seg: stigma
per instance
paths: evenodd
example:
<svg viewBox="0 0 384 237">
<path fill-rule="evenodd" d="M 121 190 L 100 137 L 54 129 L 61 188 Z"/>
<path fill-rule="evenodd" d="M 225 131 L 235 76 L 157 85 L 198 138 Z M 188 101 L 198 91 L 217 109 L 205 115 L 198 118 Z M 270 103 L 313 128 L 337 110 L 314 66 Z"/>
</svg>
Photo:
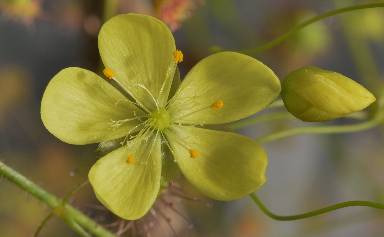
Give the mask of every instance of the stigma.
<svg viewBox="0 0 384 237">
<path fill-rule="evenodd" d="M 135 159 L 133 155 L 129 154 L 131 155 L 128 155 L 126 162 L 129 164 L 134 164 L 135 163 Z"/>
<path fill-rule="evenodd" d="M 171 118 L 169 112 L 164 109 L 160 109 L 150 114 L 150 125 L 154 128 L 161 131 L 167 128 L 171 125 Z"/>
<path fill-rule="evenodd" d="M 189 150 L 190 156 L 190 157 L 194 159 L 200 156 L 200 154 L 197 150 L 191 149 Z"/>
<path fill-rule="evenodd" d="M 173 54 L 174 60 L 176 63 L 180 63 L 183 62 L 183 54 L 181 50 L 176 50 Z"/>
<path fill-rule="evenodd" d="M 224 103 L 223 100 L 218 100 L 214 102 L 211 106 L 212 109 L 217 109 L 215 110 L 222 109 L 224 107 Z"/>
<path fill-rule="evenodd" d="M 103 74 L 109 79 L 113 79 L 115 75 L 114 71 L 110 68 L 106 68 L 103 70 Z"/>
</svg>

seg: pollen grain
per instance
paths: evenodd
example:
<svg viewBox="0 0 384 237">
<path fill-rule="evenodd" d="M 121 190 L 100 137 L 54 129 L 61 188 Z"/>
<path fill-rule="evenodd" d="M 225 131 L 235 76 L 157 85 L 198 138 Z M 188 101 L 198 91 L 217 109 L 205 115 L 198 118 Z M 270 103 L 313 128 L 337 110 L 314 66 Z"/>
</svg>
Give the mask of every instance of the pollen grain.
<svg viewBox="0 0 384 237">
<path fill-rule="evenodd" d="M 114 71 L 110 68 L 106 68 L 103 70 L 103 74 L 109 79 L 113 79 L 115 75 Z"/>
<path fill-rule="evenodd" d="M 176 63 L 180 63 L 183 62 L 183 54 L 181 50 L 176 50 L 173 54 L 174 59 Z"/>
<path fill-rule="evenodd" d="M 129 164 L 134 164 L 135 163 L 135 159 L 133 155 L 129 154 L 131 155 L 128 155 L 126 162 Z"/>
<path fill-rule="evenodd" d="M 224 103 L 223 100 L 218 100 L 214 102 L 211 106 L 212 109 L 214 109 L 218 110 L 223 108 L 224 107 Z"/>
<path fill-rule="evenodd" d="M 200 154 L 197 150 L 191 149 L 189 150 L 190 156 L 190 157 L 194 159 L 200 156 Z"/>
</svg>

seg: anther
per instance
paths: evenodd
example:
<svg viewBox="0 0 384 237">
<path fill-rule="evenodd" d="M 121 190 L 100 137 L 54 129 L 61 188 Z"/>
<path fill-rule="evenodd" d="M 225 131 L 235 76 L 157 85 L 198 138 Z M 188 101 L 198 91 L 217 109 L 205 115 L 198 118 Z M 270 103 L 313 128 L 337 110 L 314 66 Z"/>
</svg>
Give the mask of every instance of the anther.
<svg viewBox="0 0 384 237">
<path fill-rule="evenodd" d="M 218 109 L 222 109 L 224 107 L 224 103 L 223 100 L 218 100 L 214 102 L 211 106 L 211 108 L 218 110 Z"/>
<path fill-rule="evenodd" d="M 183 62 L 183 55 L 182 51 L 178 50 L 176 50 L 173 54 L 174 60 L 176 63 L 180 63 Z"/>
<path fill-rule="evenodd" d="M 200 156 L 200 154 L 197 150 L 191 149 L 189 150 L 190 156 L 190 157 L 194 159 L 195 158 L 196 158 Z"/>
<path fill-rule="evenodd" d="M 126 162 L 129 164 L 134 164 L 135 163 L 135 159 L 133 155 L 129 154 L 131 155 L 128 155 Z"/>
<path fill-rule="evenodd" d="M 115 75 L 114 71 L 110 68 L 106 68 L 103 70 L 103 74 L 109 79 L 113 79 Z"/>
</svg>

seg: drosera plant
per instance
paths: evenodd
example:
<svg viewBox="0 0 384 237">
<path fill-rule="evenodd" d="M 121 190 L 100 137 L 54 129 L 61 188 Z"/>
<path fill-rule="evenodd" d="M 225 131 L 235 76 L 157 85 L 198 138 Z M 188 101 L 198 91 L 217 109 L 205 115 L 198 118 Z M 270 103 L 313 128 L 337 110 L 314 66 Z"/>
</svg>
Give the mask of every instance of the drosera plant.
<svg viewBox="0 0 384 237">
<path fill-rule="evenodd" d="M 98 160 L 89 171 L 89 179 L 97 197 L 107 208 L 120 217 L 131 220 L 137 219 L 146 214 L 155 201 L 161 190 L 162 178 L 165 174 L 161 166 L 168 167 L 175 162 L 183 175 L 204 194 L 212 199 L 228 201 L 240 198 L 258 190 L 265 181 L 265 173 L 267 165 L 267 155 L 263 148 L 253 140 L 233 133 L 206 129 L 205 125 L 229 123 L 251 115 L 270 105 L 280 93 L 280 82 L 272 70 L 254 58 L 234 52 L 221 52 L 207 57 L 193 67 L 179 86 L 177 64 L 183 61 L 183 53 L 176 48 L 172 34 L 164 23 L 150 16 L 134 14 L 127 14 L 114 17 L 104 24 L 99 34 L 99 48 L 101 57 L 105 66 L 104 73 L 106 80 L 88 70 L 73 67 L 62 70 L 49 82 L 42 99 L 41 115 L 44 125 L 51 133 L 64 142 L 80 145 L 113 141 L 119 142 L 119 147 Z M 169 150 L 173 157 L 165 156 L 163 149 Z M 166 180 L 171 178 L 166 174 Z M 174 95 L 171 87 L 175 88 Z"/>
<path fill-rule="evenodd" d="M 174 47 L 173 37 L 160 21 L 147 16 L 131 15 L 144 19 L 150 19 L 151 25 L 141 21 L 120 21 L 134 33 L 137 28 L 142 34 L 131 34 L 137 47 L 132 47 L 127 32 L 104 26 L 99 37 L 101 55 L 105 65 L 104 74 L 108 81 L 87 70 L 78 68 L 64 69 L 50 82 L 43 99 L 51 92 L 59 97 L 45 102 L 48 110 L 42 111 L 42 117 L 48 116 L 54 128 L 51 132 L 65 142 L 76 144 L 98 143 L 102 148 L 120 147 L 99 160 L 93 167 L 94 173 L 90 178 L 99 200 L 112 211 L 122 213 L 131 219 L 138 218 L 138 213 L 146 211 L 157 196 L 156 192 L 144 197 L 139 208 L 127 202 L 133 209 L 120 208 L 121 202 L 132 199 L 137 202 L 143 191 L 156 190 L 158 194 L 173 177 L 167 170 L 171 166 L 183 170 L 183 164 L 174 161 L 156 148 L 172 153 L 176 161 L 184 159 L 184 175 L 206 195 L 214 198 L 220 195 L 235 197 L 245 195 L 246 187 L 256 190 L 262 185 L 264 176 L 262 165 L 250 170 L 240 165 L 244 172 L 256 172 L 260 180 L 251 179 L 245 186 L 237 188 L 239 179 L 248 179 L 247 175 L 241 174 L 229 183 L 220 171 L 226 171 L 229 178 L 233 177 L 231 172 L 238 174 L 232 167 L 238 167 L 235 158 L 240 154 L 249 163 L 252 158 L 266 161 L 264 150 L 256 143 L 244 137 L 230 133 L 206 130 L 204 125 L 226 123 L 247 116 L 267 106 L 275 108 L 285 106 L 294 116 L 305 121 L 324 121 L 342 117 L 358 118 L 361 122 L 346 125 L 310 126 L 287 129 L 262 136 L 255 140 L 261 144 L 300 134 L 325 134 L 363 131 L 384 123 L 383 88 L 376 88 L 377 100 L 368 112 L 361 112 L 362 117 L 352 113 L 368 107 L 376 99 L 367 89 L 338 73 L 311 67 L 306 67 L 290 74 L 283 80 L 282 99 L 269 104 L 277 96 L 270 92 L 270 100 L 253 107 L 245 103 L 248 109 L 242 108 L 244 96 L 230 79 L 231 74 L 224 74 L 224 84 L 218 82 L 216 76 L 211 83 L 207 79 L 229 69 L 234 70 L 232 78 L 256 79 L 249 74 L 262 75 L 274 75 L 267 67 L 254 59 L 234 52 L 226 52 L 210 56 L 199 63 L 192 69 L 180 86 L 177 64 L 183 60 L 183 54 Z M 16 171 L 0 161 L 0 175 L 48 205 L 53 211 L 43 222 L 40 229 L 52 215 L 60 217 L 80 236 L 115 236 L 66 202 L 66 198 L 61 199 L 49 193 Z M 384 204 L 367 201 L 347 201 L 304 213 L 286 216 L 275 214 L 267 208 L 256 194 L 252 193 L 250 197 L 263 213 L 275 220 L 286 221 L 308 218 L 352 206 L 364 206 L 384 210 Z M 340 14 L 363 9 L 384 7 L 384 3 L 368 3 L 330 10 L 305 21 L 278 37 L 259 47 L 243 51 L 252 54 L 264 51 L 281 43 L 302 29 L 320 20 Z M 266 114 L 225 125 L 232 130 L 263 121 L 292 118 L 283 112 Z M 207 154 L 214 154 L 231 142 L 229 137 L 234 137 L 253 145 L 246 149 L 238 143 L 223 156 L 226 163 L 206 162 Z M 250 60 L 242 69 L 258 64 L 264 66 L 253 72 L 245 73 L 237 71 L 244 60 L 232 60 L 240 58 Z M 217 134 L 225 134 L 224 141 L 192 133 L 195 129 Z M 121 197 L 112 197 L 126 182 L 120 182 L 128 179 L 135 181 Z M 336 101 L 339 106 L 358 103 L 345 110 L 334 113 L 335 105 L 331 101 Z M 146 179 L 155 180 L 150 186 L 139 189 L 140 184 L 147 183 Z M 99 172 L 104 173 L 104 178 L 116 182 L 109 182 L 97 177 Z M 154 37 L 163 41 L 153 41 L 153 31 L 160 33 Z M 179 104 L 171 114 L 170 109 L 173 103 Z M 194 172 L 204 172 L 205 176 L 193 176 Z M 244 154 L 257 149 L 258 155 Z M 223 116 L 224 120 L 213 120 L 215 116 Z M 146 172 L 147 167 L 161 172 Z M 344 88 L 355 88 L 345 93 Z M 133 170 L 137 174 L 140 178 L 131 175 Z M 96 191 L 102 190 L 103 198 Z M 304 81 L 307 86 L 303 87 L 300 81 Z M 197 76 L 198 80 L 192 79 L 191 75 Z M 106 201 L 113 204 L 114 211 Z M 259 85 L 259 89 L 263 87 L 269 83 Z M 179 131 L 181 127 L 186 127 L 185 131 Z M 108 156 L 110 162 L 104 162 Z M 105 190 L 112 190 L 109 195 Z M 196 100 L 200 96 L 205 99 Z"/>
<path fill-rule="evenodd" d="M 161 192 L 174 177 L 168 169 L 176 167 L 196 187 L 205 195 L 216 200 L 229 201 L 251 194 L 254 201 L 259 199 L 253 194 L 264 184 L 267 164 L 267 154 L 256 141 L 233 133 L 208 129 L 206 125 L 227 124 L 254 114 L 271 104 L 281 94 L 285 107 L 296 117 L 305 121 L 325 121 L 345 116 L 365 108 L 375 101 L 375 97 L 364 87 L 341 74 L 313 67 L 305 67 L 292 72 L 284 79 L 282 92 L 279 80 L 270 68 L 250 56 L 234 52 L 219 52 L 205 58 L 196 64 L 181 83 L 177 64 L 183 61 L 184 55 L 176 47 L 172 34 L 164 23 L 152 17 L 138 14 L 126 14 L 114 17 L 105 23 L 99 32 L 99 50 L 105 68 L 103 72 L 105 79 L 86 69 L 74 67 L 63 69 L 50 81 L 43 96 L 41 108 L 41 116 L 44 124 L 51 133 L 64 142 L 79 145 L 99 143 L 101 148 L 105 144 L 114 144 L 115 149 L 98 160 L 90 169 L 89 180 L 99 201 L 115 214 L 123 219 L 134 220 L 141 218 L 148 212 Z"/>
</svg>

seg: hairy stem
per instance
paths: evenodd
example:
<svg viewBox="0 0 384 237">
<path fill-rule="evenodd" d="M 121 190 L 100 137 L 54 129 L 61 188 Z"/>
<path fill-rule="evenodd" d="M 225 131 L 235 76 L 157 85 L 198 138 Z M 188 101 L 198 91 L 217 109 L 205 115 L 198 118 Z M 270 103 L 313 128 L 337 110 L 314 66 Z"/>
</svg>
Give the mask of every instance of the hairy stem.
<svg viewBox="0 0 384 237">
<path fill-rule="evenodd" d="M 326 18 L 341 14 L 343 13 L 372 8 L 377 8 L 384 7 L 384 3 L 370 3 L 364 4 L 340 8 L 328 11 L 321 14 L 313 17 L 299 24 L 291 29 L 287 32 L 264 44 L 260 46 L 254 48 L 243 50 L 243 53 L 250 54 L 255 54 L 272 48 L 282 43 L 291 36 L 295 34 L 302 29 L 314 23 L 322 20 Z"/>
<path fill-rule="evenodd" d="M 111 233 L 98 224 L 78 210 L 61 199 L 48 192 L 19 173 L 11 168 L 0 161 L 0 176 L 4 177 L 9 181 L 15 184 L 20 188 L 29 193 L 47 205 L 54 210 L 54 214 L 65 221 L 74 231 L 78 233 L 81 232 L 84 237 L 86 235 L 83 228 L 95 236 L 100 237 L 115 237 L 115 235 Z"/>
<path fill-rule="evenodd" d="M 308 212 L 300 214 L 283 216 L 284 215 L 278 215 L 269 210 L 263 203 L 256 194 L 250 194 L 251 198 L 264 214 L 275 220 L 282 221 L 290 221 L 304 219 L 312 217 L 317 216 L 337 210 L 343 208 L 356 206 L 361 207 L 368 207 L 378 209 L 384 209 L 384 205 L 383 204 L 367 201 L 348 201 L 339 203 L 322 208 Z"/>
</svg>

